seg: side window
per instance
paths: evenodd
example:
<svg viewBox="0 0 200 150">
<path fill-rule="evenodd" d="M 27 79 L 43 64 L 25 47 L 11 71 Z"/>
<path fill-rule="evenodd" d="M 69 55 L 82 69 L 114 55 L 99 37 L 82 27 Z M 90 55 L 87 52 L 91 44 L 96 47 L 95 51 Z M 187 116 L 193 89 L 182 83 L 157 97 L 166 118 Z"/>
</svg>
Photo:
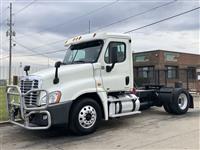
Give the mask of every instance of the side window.
<svg viewBox="0 0 200 150">
<path fill-rule="evenodd" d="M 123 62 L 125 60 L 126 56 L 126 47 L 125 43 L 121 42 L 110 42 L 106 50 L 105 56 L 104 56 L 105 58 L 104 59 L 107 64 L 111 63 L 112 56 L 111 53 L 111 49 L 115 48 L 117 51 L 117 63 Z"/>
</svg>

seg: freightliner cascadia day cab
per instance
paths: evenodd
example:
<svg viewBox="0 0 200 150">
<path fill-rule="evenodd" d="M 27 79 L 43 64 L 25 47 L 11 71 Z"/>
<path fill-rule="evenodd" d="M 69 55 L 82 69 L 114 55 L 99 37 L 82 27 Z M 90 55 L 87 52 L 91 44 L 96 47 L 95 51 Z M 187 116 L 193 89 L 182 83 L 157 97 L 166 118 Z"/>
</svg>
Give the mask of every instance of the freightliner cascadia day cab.
<svg viewBox="0 0 200 150">
<path fill-rule="evenodd" d="M 133 62 L 131 46 L 131 40 L 130 36 L 126 34 L 110 33 L 93 33 L 75 37 L 65 42 L 66 49 L 66 53 L 62 62 L 55 62 L 55 68 L 51 68 L 28 75 L 28 72 L 31 66 L 25 66 L 24 69 L 26 76 L 21 77 L 19 86 L 11 85 L 7 86 L 7 104 L 11 123 L 18 125 L 27 129 L 36 130 L 47 129 L 54 125 L 65 125 L 74 133 L 82 135 L 94 132 L 101 120 L 108 120 L 112 118 L 121 117 L 129 115 L 139 114 L 143 110 L 150 108 L 152 106 L 164 107 L 166 112 L 177 115 L 185 114 L 189 108 L 193 108 L 193 98 L 186 89 L 180 88 L 166 87 L 158 85 L 147 85 L 142 89 L 138 90 L 134 90 Z M 16 101 L 16 94 L 21 99 Z"/>
</svg>

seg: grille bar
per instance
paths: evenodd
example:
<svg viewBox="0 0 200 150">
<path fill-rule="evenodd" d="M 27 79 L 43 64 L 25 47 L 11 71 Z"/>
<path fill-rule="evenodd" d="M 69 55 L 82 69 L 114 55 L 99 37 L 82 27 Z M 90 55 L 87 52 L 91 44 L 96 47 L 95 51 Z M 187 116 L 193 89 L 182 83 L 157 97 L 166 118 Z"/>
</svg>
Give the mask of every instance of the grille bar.
<svg viewBox="0 0 200 150">
<path fill-rule="evenodd" d="M 31 79 L 26 80 L 28 79 L 22 79 L 20 83 L 20 89 L 22 94 L 24 94 L 30 90 L 35 89 L 37 89 L 39 86 L 39 81 L 35 79 L 29 80 Z M 37 106 L 37 105 L 39 94 L 38 92 L 31 92 L 31 93 L 25 96 L 24 99 L 26 106 L 29 107 Z"/>
</svg>

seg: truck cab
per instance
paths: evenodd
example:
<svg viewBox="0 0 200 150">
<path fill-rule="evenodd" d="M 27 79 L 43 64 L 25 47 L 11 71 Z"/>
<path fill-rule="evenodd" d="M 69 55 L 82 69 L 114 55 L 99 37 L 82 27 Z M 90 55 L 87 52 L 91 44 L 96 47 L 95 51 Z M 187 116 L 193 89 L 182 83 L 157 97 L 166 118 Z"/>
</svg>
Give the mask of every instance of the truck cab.
<svg viewBox="0 0 200 150">
<path fill-rule="evenodd" d="M 7 93 L 8 109 L 10 117 L 10 122 L 25 128 L 33 130 L 47 129 L 54 125 L 58 125 L 62 124 L 69 127 L 74 133 L 81 134 L 88 134 L 94 132 L 102 119 L 107 120 L 113 118 L 136 114 L 139 114 L 141 110 L 154 106 L 163 106 L 167 112 L 174 114 L 183 114 L 187 112 L 189 107 L 193 108 L 193 102 L 192 97 L 186 90 L 182 89 L 169 88 L 158 85 L 150 85 L 141 90 L 135 91 L 134 87 L 133 64 L 132 60 L 131 39 L 129 35 L 117 33 L 90 33 L 92 34 L 80 35 L 68 40 L 65 43 L 66 51 L 64 55 L 63 61 L 55 63 L 55 68 L 46 69 L 29 75 L 28 74 L 28 69 L 25 69 L 27 75 L 22 77 L 21 77 L 19 86 L 9 85 L 7 88 Z M 12 95 L 18 95 L 21 100 L 16 100 Z"/>
</svg>

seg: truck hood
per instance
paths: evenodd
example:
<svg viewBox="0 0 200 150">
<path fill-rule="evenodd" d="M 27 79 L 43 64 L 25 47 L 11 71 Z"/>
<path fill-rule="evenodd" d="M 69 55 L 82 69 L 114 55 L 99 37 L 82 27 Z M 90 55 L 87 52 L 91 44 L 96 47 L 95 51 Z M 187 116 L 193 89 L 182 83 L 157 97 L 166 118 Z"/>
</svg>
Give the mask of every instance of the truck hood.
<svg viewBox="0 0 200 150">
<path fill-rule="evenodd" d="M 77 72 L 79 72 L 84 69 L 89 67 L 90 69 L 92 66 L 92 64 L 74 64 L 70 65 L 61 65 L 59 69 L 58 67 L 58 76 L 60 79 L 60 76 L 69 74 L 73 74 Z M 53 67 L 51 68 L 45 69 L 34 73 L 30 75 L 41 77 L 39 78 L 43 80 L 44 80 L 48 78 L 51 78 L 52 80 L 52 82 L 53 84 L 53 80 L 55 76 L 55 68 Z"/>
<path fill-rule="evenodd" d="M 58 67 L 58 73 L 59 83 L 57 84 L 53 84 L 53 82 L 55 75 L 55 68 L 51 68 L 40 71 L 33 74 L 31 75 L 39 77 L 41 81 L 40 88 L 47 90 L 49 92 L 55 91 L 60 90 L 58 91 L 63 91 L 63 93 L 67 93 L 71 91 L 71 89 L 75 89 L 73 88 L 79 89 L 76 87 L 86 87 L 90 84 L 90 88 L 95 87 L 95 84 L 93 76 L 93 65 L 88 63 L 89 64 L 79 64 L 65 65 L 61 65 L 59 69 Z"/>
<path fill-rule="evenodd" d="M 64 98 L 60 101 L 65 101 L 70 99 L 70 100 L 74 99 L 79 95 L 85 92 L 85 90 L 90 91 L 92 91 L 91 92 L 96 90 L 96 86 L 94 77 L 93 68 L 93 64 L 88 64 L 79 64 L 65 65 L 61 65 L 59 69 L 58 68 L 58 73 L 59 83 L 57 84 L 53 84 L 53 82 L 55 75 L 55 68 L 51 68 L 40 71 L 35 73 L 29 76 L 33 76 L 39 77 L 40 81 L 40 88 L 43 89 L 47 90 L 49 92 L 57 91 L 61 91 L 62 93 L 62 98 Z"/>
</svg>

